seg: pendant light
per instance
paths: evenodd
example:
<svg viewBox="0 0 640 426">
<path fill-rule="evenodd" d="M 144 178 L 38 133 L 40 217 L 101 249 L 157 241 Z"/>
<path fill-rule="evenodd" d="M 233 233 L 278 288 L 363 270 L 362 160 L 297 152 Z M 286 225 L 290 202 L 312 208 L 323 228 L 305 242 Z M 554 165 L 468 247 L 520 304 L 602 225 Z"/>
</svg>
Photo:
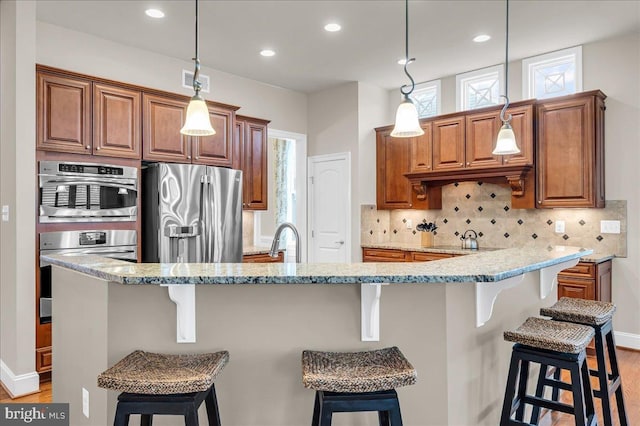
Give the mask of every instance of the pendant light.
<svg viewBox="0 0 640 426">
<path fill-rule="evenodd" d="M 201 89 L 202 85 L 198 79 L 199 75 L 200 66 L 198 46 L 198 0 L 195 0 L 195 59 L 195 69 L 193 77 L 193 86 L 195 93 L 188 104 L 185 123 L 179 133 L 191 136 L 210 136 L 216 133 L 211 125 L 208 108 L 204 100 L 199 93 Z"/>
<path fill-rule="evenodd" d="M 520 150 L 517 145 L 515 135 L 510 124 L 512 118 L 511 114 L 505 116 L 506 111 L 509 106 L 508 87 L 509 76 L 508 71 L 509 64 L 508 57 L 509 21 L 509 0 L 506 0 L 506 31 L 505 54 L 505 95 L 500 96 L 505 98 L 505 103 L 500 113 L 500 118 L 503 124 L 498 134 L 495 148 L 492 153 L 494 155 L 508 155 L 520 153 Z"/>
<path fill-rule="evenodd" d="M 417 110 L 413 102 L 409 97 L 415 88 L 415 84 L 413 79 L 406 68 L 411 62 L 415 61 L 415 58 L 409 58 L 408 41 L 408 22 L 409 18 L 408 9 L 408 0 L 405 0 L 405 56 L 404 71 L 411 83 L 410 85 L 403 85 L 400 89 L 401 93 L 404 97 L 396 112 L 396 119 L 394 128 L 389 136 L 394 137 L 413 137 L 425 134 L 420 125 Z M 404 91 L 408 87 L 410 87 L 408 91 Z"/>
</svg>

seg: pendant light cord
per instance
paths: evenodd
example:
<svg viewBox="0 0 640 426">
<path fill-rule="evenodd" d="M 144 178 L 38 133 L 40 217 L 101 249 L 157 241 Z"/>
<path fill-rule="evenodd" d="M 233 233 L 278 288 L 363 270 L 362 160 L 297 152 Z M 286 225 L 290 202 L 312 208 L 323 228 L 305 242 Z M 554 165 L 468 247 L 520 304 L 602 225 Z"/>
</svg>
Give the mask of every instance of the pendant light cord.
<svg viewBox="0 0 640 426">
<path fill-rule="evenodd" d="M 195 69 L 193 79 L 193 87 L 195 92 L 195 96 L 198 96 L 201 89 L 202 85 L 198 79 L 199 75 L 200 67 L 199 52 L 198 37 L 199 33 L 198 20 L 198 0 L 195 0 L 195 59 L 194 57 L 195 65 Z"/>
<path fill-rule="evenodd" d="M 506 111 L 509 106 L 508 87 L 508 80 L 509 72 L 508 74 L 509 67 L 508 56 L 509 34 L 509 0 L 506 0 L 506 17 L 505 56 L 505 94 L 500 96 L 505 99 L 505 103 L 500 113 L 500 118 L 503 123 L 508 123 L 512 120 L 512 116 L 510 113 L 506 118 L 505 115 Z"/>
<path fill-rule="evenodd" d="M 405 56 L 404 71 L 411 83 L 410 85 L 405 85 L 401 86 L 400 90 L 402 94 L 406 97 L 412 93 L 415 87 L 415 83 L 414 80 L 408 71 L 407 66 L 416 59 L 414 58 L 409 59 L 409 33 L 408 28 L 409 24 L 408 1 L 409 0 L 405 0 Z M 405 91 L 406 87 L 410 87 L 409 91 Z"/>
</svg>

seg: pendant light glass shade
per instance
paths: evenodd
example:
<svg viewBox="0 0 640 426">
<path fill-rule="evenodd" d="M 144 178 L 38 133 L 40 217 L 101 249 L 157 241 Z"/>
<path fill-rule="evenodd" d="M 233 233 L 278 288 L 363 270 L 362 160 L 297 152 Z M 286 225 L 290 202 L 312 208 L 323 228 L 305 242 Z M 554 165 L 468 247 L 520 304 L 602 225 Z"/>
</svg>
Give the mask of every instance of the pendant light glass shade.
<svg viewBox="0 0 640 426">
<path fill-rule="evenodd" d="M 500 113 L 500 118 L 503 124 L 498 134 L 495 147 L 491 154 L 496 155 L 508 155 L 517 154 L 521 152 L 517 145 L 515 135 L 510 124 L 512 117 L 510 113 L 507 117 L 506 115 L 506 111 L 509 106 L 508 90 L 509 68 L 508 50 L 509 30 L 509 0 L 506 0 L 506 14 L 505 59 L 505 94 L 501 96 L 505 99 L 505 103 Z"/>
<path fill-rule="evenodd" d="M 494 155 L 508 155 L 517 154 L 521 152 L 517 145 L 515 135 L 511 126 L 508 122 L 503 124 L 498 134 L 496 146 L 492 153 Z"/>
<path fill-rule="evenodd" d="M 210 122 L 209 111 L 204 99 L 200 95 L 196 95 L 191 98 L 187 110 L 185 123 L 180 132 L 182 134 L 192 136 L 208 136 L 213 135 L 216 133 Z"/>
<path fill-rule="evenodd" d="M 199 94 L 202 85 L 198 79 L 200 67 L 198 44 L 198 0 L 195 0 L 195 15 L 196 19 L 195 26 L 195 69 L 193 79 L 193 87 L 195 93 L 188 104 L 184 126 L 181 129 L 179 133 L 190 136 L 210 136 L 216 133 L 211 124 L 207 105 L 203 98 Z"/>
<path fill-rule="evenodd" d="M 395 125 L 390 135 L 392 137 L 413 137 L 423 135 L 424 132 L 420 125 L 418 113 L 413 101 L 406 95 L 404 99 L 397 108 L 396 115 Z"/>
</svg>

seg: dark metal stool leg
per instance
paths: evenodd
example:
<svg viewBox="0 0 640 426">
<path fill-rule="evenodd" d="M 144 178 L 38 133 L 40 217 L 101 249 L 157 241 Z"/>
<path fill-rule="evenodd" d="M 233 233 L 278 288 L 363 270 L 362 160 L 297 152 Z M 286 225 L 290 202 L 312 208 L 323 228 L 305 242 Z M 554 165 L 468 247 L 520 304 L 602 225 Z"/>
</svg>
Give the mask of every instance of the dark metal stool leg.
<svg viewBox="0 0 640 426">
<path fill-rule="evenodd" d="M 140 425 L 143 426 L 152 426 L 153 420 L 153 415 L 149 414 L 142 414 L 141 417 Z"/>
<path fill-rule="evenodd" d="M 594 404 L 593 397 L 593 393 L 590 382 L 590 377 L 589 370 L 586 359 L 582 362 L 581 371 L 583 384 L 585 403 L 586 421 L 589 426 L 596 417 Z M 597 418 L 595 422 L 597 425 Z"/>
<path fill-rule="evenodd" d="M 624 403 L 622 385 L 617 360 L 616 348 L 612 328 L 606 335 L 607 348 L 612 372 L 612 378 L 615 384 L 617 380 L 617 388 L 615 392 L 616 401 L 618 409 L 619 418 L 621 426 L 629 426 Z"/>
<path fill-rule="evenodd" d="M 400 402 L 396 399 L 394 406 L 389 412 L 390 420 L 390 426 L 403 426 L 403 425 L 400 408 L 399 403 Z"/>
<path fill-rule="evenodd" d="M 596 359 L 597 363 L 596 376 L 598 378 L 599 390 L 596 394 L 601 400 L 604 424 L 606 426 L 612 426 L 612 415 L 609 394 L 609 388 L 605 352 L 605 342 L 603 338 L 602 329 L 596 326 L 595 341 Z"/>
<path fill-rule="evenodd" d="M 528 381 L 529 365 L 530 365 L 529 361 L 522 360 L 520 364 L 520 368 L 519 381 L 517 395 L 520 404 L 517 409 L 515 419 L 519 421 L 522 421 L 524 417 L 524 413 L 525 405 L 523 401 L 526 395 L 527 385 Z"/>
<path fill-rule="evenodd" d="M 580 365 L 577 363 L 570 368 L 571 379 L 571 383 L 573 398 L 575 421 L 577 426 L 587 425 L 586 421 L 585 404 L 585 398 L 592 398 L 592 395 L 585 395 L 585 388 Z"/>
<path fill-rule="evenodd" d="M 380 426 L 390 426 L 389 421 L 390 423 L 389 415 L 389 411 L 378 411 L 379 425 Z"/>
<path fill-rule="evenodd" d="M 325 404 L 321 403 L 320 421 L 320 425 L 318 426 L 331 426 L 332 418 L 332 411 L 330 407 Z"/>
<path fill-rule="evenodd" d="M 548 366 L 544 364 L 541 364 L 535 393 L 535 397 L 543 397 L 544 393 L 544 389 L 545 387 L 544 382 L 547 376 Z M 539 406 L 533 406 L 530 424 L 537 425 L 539 420 L 540 408 Z"/>
<path fill-rule="evenodd" d="M 199 424 L 197 409 L 196 407 L 191 407 L 185 414 L 185 426 L 198 426 Z"/>
<path fill-rule="evenodd" d="M 221 426 L 220 416 L 219 415 L 219 410 L 217 402 L 217 398 L 214 384 L 210 389 L 205 398 L 205 403 L 207 415 L 209 426 Z"/>
<path fill-rule="evenodd" d="M 314 408 L 312 422 L 312 426 L 319 426 L 320 420 L 320 402 L 319 391 L 316 391 L 315 396 Z"/>
<path fill-rule="evenodd" d="M 501 417 L 500 426 L 508 426 L 510 422 L 511 412 L 516 389 L 516 383 L 520 361 L 516 352 L 512 352 L 505 393 Z"/>
<path fill-rule="evenodd" d="M 130 415 L 127 413 L 125 413 L 120 404 L 119 405 L 118 403 L 114 421 L 114 426 L 128 426 L 129 422 Z"/>
<path fill-rule="evenodd" d="M 560 389 L 557 387 L 553 387 L 551 400 L 552 399 L 554 401 L 558 401 L 559 399 L 559 395 Z M 553 376 L 554 380 L 559 381 L 561 377 L 562 368 L 556 367 Z"/>
</svg>

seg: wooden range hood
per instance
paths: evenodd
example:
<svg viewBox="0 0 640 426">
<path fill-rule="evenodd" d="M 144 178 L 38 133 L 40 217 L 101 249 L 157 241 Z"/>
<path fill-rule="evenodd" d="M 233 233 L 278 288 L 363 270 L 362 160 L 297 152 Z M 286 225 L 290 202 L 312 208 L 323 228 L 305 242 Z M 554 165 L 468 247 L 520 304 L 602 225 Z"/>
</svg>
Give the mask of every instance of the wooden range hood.
<svg viewBox="0 0 640 426">
<path fill-rule="evenodd" d="M 430 205 L 434 206 L 441 205 L 441 187 L 450 183 L 470 181 L 483 182 L 509 186 L 511 190 L 513 208 L 535 208 L 535 200 L 534 191 L 535 187 L 533 166 L 528 165 L 502 166 L 490 168 L 479 168 L 457 169 L 423 172 L 406 173 L 404 175 L 410 182 L 417 199 L 421 201 L 425 201 Z"/>
</svg>

